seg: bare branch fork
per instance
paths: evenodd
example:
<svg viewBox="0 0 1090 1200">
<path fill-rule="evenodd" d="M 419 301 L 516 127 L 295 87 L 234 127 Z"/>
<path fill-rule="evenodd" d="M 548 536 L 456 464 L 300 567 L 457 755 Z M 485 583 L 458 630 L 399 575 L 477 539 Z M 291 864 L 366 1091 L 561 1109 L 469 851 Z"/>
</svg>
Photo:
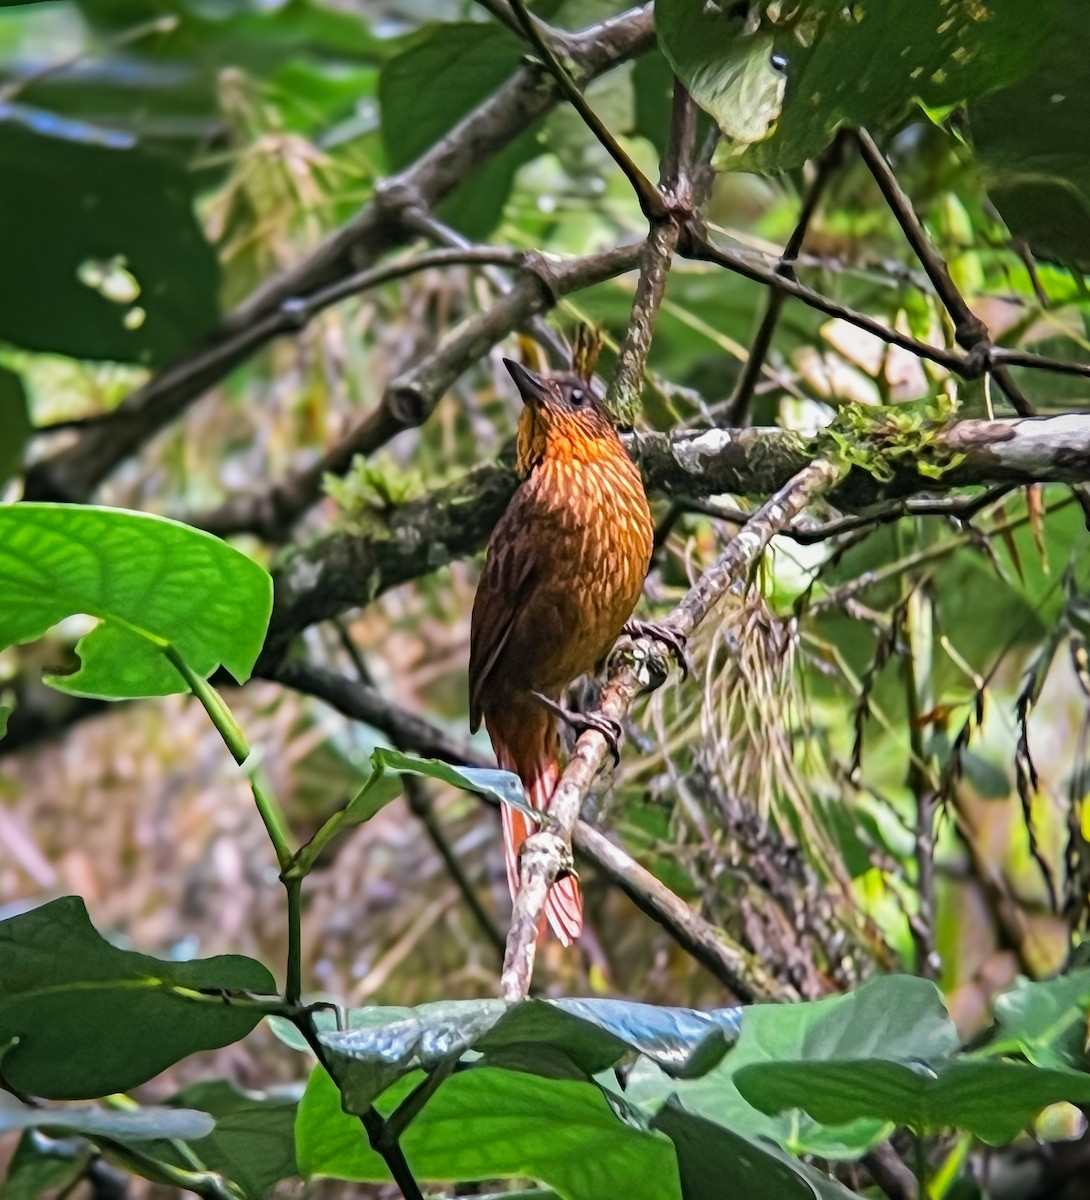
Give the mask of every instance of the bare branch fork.
<svg viewBox="0 0 1090 1200">
<path fill-rule="evenodd" d="M 609 756 L 607 739 L 593 728 L 580 736 L 549 804 L 547 825 L 527 838 L 520 861 L 520 883 L 508 938 L 500 994 L 511 1001 L 528 995 L 548 888 L 563 871 L 571 869 L 571 837 L 584 800 Z M 836 468 L 820 459 L 804 467 L 786 486 L 771 497 L 754 515 L 664 621 L 665 628 L 686 639 L 726 593 L 744 591 L 755 566 L 770 540 L 802 511 L 811 500 L 834 485 L 839 475 Z M 634 657 L 609 676 L 598 712 L 619 722 L 626 716 L 638 696 L 660 675 L 650 668 L 657 655 L 656 646 L 645 638 L 634 642 Z M 739 971 L 738 985 L 745 986 L 748 971 Z"/>
</svg>

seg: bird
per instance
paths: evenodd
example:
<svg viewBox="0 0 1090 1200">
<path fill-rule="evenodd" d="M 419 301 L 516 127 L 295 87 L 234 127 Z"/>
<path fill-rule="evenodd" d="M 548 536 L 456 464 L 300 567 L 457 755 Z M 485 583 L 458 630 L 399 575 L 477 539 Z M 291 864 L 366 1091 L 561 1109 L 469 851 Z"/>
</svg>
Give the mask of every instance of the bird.
<svg viewBox="0 0 1090 1200">
<path fill-rule="evenodd" d="M 574 715 L 559 703 L 570 682 L 597 668 L 620 635 L 641 596 L 653 549 L 654 524 L 639 470 L 626 451 L 593 381 L 597 341 L 581 327 L 572 370 L 545 377 L 508 358 L 503 361 L 524 402 L 518 425 L 516 466 L 521 482 L 490 539 L 472 611 L 469 674 L 471 732 L 476 732 L 483 720 L 500 767 L 518 774 L 532 808 L 545 810 L 559 779 L 558 718 L 579 728 L 598 727 L 615 746 L 619 732 L 607 718 Z M 562 944 L 570 946 L 582 930 L 582 899 L 577 877 L 568 874 L 555 881 L 546 897 L 545 918 Z M 502 813 L 507 875 L 513 898 L 517 894 L 519 850 L 531 830 L 529 817 L 504 803 Z"/>
</svg>

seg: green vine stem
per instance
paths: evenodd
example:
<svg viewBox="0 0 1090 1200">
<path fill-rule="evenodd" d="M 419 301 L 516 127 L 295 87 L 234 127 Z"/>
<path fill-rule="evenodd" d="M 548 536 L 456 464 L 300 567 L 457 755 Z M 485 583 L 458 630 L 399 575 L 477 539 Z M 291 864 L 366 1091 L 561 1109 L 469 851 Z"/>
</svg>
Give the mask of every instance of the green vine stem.
<svg viewBox="0 0 1090 1200">
<path fill-rule="evenodd" d="M 287 897 L 288 919 L 288 948 L 286 970 L 285 999 L 289 1005 L 299 1005 L 301 996 L 301 877 L 287 875 L 294 861 L 293 838 L 282 808 L 264 774 L 253 764 L 249 764 L 252 750 L 234 716 L 221 696 L 207 681 L 192 670 L 174 646 L 168 644 L 163 647 L 164 653 L 205 709 L 238 765 L 246 771 L 257 808 L 274 849 Z"/>
</svg>

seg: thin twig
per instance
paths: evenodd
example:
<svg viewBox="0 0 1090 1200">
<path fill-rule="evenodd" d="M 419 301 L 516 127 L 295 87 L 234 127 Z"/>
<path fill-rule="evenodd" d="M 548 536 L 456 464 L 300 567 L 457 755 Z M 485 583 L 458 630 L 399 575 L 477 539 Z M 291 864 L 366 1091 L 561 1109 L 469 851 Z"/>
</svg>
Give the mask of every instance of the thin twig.
<svg viewBox="0 0 1090 1200">
<path fill-rule="evenodd" d="M 929 760 L 925 745 L 921 720 L 921 683 L 917 669 L 917 652 L 912 626 L 913 601 L 927 604 L 914 586 L 906 583 L 905 588 L 912 587 L 915 595 L 905 594 L 901 609 L 904 650 L 902 660 L 909 752 L 906 782 L 915 802 L 914 856 L 917 870 L 916 891 L 919 908 L 909 923 L 916 949 L 916 972 L 925 979 L 936 979 L 939 966 L 935 943 L 936 921 L 935 896 L 934 830 L 937 807 L 937 790 L 928 768 Z"/>
<path fill-rule="evenodd" d="M 730 425 L 746 424 L 755 387 L 766 360 L 787 296 L 782 290 L 775 289 L 768 292 L 762 317 L 745 363 L 725 408 L 725 422 Z M 815 173 L 805 196 L 798 221 L 777 266 L 777 273 L 796 281 L 794 265 L 800 253 L 812 220 L 823 197 L 827 186 L 842 160 L 842 139 L 839 135 L 818 161 Z"/>
<path fill-rule="evenodd" d="M 474 244 L 453 228 L 445 224 L 433 213 L 423 208 L 409 210 L 405 217 L 406 228 L 417 231 L 436 244 L 456 248 L 468 248 Z M 548 350 L 556 366 L 567 366 L 571 353 L 566 342 L 548 323 L 541 315 L 533 315 L 527 323 L 527 328 L 536 340 Z M 505 269 L 500 267 L 484 265 L 480 273 L 502 294 L 509 293 L 514 283 Z"/>
<path fill-rule="evenodd" d="M 436 815 L 432 797 L 423 779 L 406 773 L 402 778 L 409 809 L 422 824 L 431 844 L 440 857 L 487 940 L 492 944 L 502 958 L 505 941 L 503 934 L 481 901 L 474 886 L 450 844 Z M 340 642 L 355 670 L 358 682 L 366 688 L 374 692 L 374 681 L 366 662 L 341 619 L 335 618 L 333 624 Z"/>
<path fill-rule="evenodd" d="M 522 28 L 506 0 L 476 0 L 480 5 L 501 23 L 518 36 L 522 36 Z"/>
<path fill-rule="evenodd" d="M 982 353 L 990 357 L 993 345 L 985 323 L 972 311 L 952 279 L 947 264 L 931 241 L 908 196 L 901 187 L 891 167 L 867 130 L 859 129 L 856 134 L 864 160 L 884 197 L 954 324 L 956 342 L 970 355 Z M 993 366 L 992 374 L 1018 414 L 1024 416 L 1034 415 L 1034 409 L 1017 386 L 1004 366 Z"/>
<path fill-rule="evenodd" d="M 911 498 L 875 507 L 858 514 L 841 517 L 818 524 L 797 523 L 781 531 L 780 535 L 803 545 L 816 544 L 851 533 L 892 523 L 910 516 L 938 516 L 964 523 L 1011 492 L 1013 485 L 999 485 L 975 495 L 942 500 L 928 498 Z M 753 513 L 711 500 L 686 499 L 674 502 L 679 514 L 687 512 L 697 513 L 743 526 Z"/>
<path fill-rule="evenodd" d="M 609 755 L 607 739 L 595 728 L 579 736 L 571 758 L 553 794 L 548 809 L 548 826 L 527 837 L 520 860 L 520 880 L 508 939 L 500 995 L 511 1001 L 528 995 L 547 891 L 570 857 L 571 836 L 584 798 Z M 723 595 L 747 588 L 750 574 L 771 538 L 792 521 L 815 496 L 835 484 L 838 470 L 824 461 L 811 462 L 759 510 L 662 623 L 669 632 L 686 639 Z M 604 688 L 599 712 L 616 721 L 623 720 L 637 697 L 658 677 L 658 650 L 644 638 L 634 642 L 635 665 L 623 665 L 613 674 Z"/>
<path fill-rule="evenodd" d="M 640 256 L 640 276 L 616 371 L 609 387 L 606 404 L 624 424 L 632 425 L 638 406 L 655 320 L 664 295 L 667 277 L 679 234 L 678 226 L 670 221 L 653 223 Z"/>
<path fill-rule="evenodd" d="M 1026 351 L 997 347 L 978 347 L 974 353 L 968 355 L 926 343 L 887 326 L 802 284 L 778 274 L 774 260 L 768 260 L 766 256 L 730 250 L 712 243 L 704 226 L 690 220 L 684 230 L 677 252 L 688 258 L 716 263 L 745 277 L 780 291 L 821 312 L 844 321 L 888 344 L 901 348 L 918 357 L 935 363 L 964 379 L 976 379 L 995 366 L 1017 366 L 1054 373 L 1090 378 L 1090 363 L 1060 360 Z"/>
<path fill-rule="evenodd" d="M 624 425 L 632 425 L 637 411 L 656 318 L 664 297 L 667 278 L 680 237 L 680 226 L 670 217 L 649 216 L 649 232 L 640 255 L 640 275 L 616 370 L 607 393 L 606 404 Z M 670 132 L 661 170 L 661 190 L 676 204 L 688 204 L 691 191 L 690 166 L 695 119 L 693 101 L 683 86 L 675 80 Z"/>
<path fill-rule="evenodd" d="M 433 847 L 439 855 L 463 899 L 489 944 L 493 946 L 502 959 L 505 943 L 504 934 L 481 900 L 476 889 L 447 839 L 435 813 L 431 797 L 424 783 L 418 778 L 405 775 L 404 780 L 409 809 L 421 822 Z"/>
<path fill-rule="evenodd" d="M 760 959 L 706 920 L 625 851 L 588 823 L 579 820 L 573 831 L 573 846 L 626 894 L 640 910 L 657 922 L 694 960 L 702 965 L 744 1004 L 773 1000 L 798 1000 L 795 990 L 769 973 Z"/>
<path fill-rule="evenodd" d="M 371 1105 L 359 1117 L 372 1148 L 383 1160 L 394 1181 L 401 1190 L 404 1200 L 424 1200 L 423 1194 L 408 1165 L 398 1139 L 390 1135 L 385 1118 Z M 310 1012 L 303 1012 L 292 1018 L 293 1023 L 308 1044 L 319 1063 L 336 1085 L 336 1076 L 331 1067 L 326 1050 L 319 1037 Z"/>
<path fill-rule="evenodd" d="M 633 187 L 644 215 L 651 222 L 662 220 L 669 213 L 669 207 L 661 192 L 644 174 L 620 145 L 592 108 L 564 65 L 560 60 L 539 22 L 530 15 L 522 0 L 510 0 L 511 9 L 524 34 L 544 64 L 556 80 L 562 92 L 605 150 L 612 157 Z"/>
</svg>

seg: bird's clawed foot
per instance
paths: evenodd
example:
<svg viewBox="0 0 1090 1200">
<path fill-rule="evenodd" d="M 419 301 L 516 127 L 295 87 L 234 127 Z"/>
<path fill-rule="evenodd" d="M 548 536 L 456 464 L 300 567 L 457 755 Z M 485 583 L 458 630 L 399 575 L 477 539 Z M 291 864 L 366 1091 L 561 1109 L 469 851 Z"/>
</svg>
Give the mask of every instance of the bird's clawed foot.
<svg viewBox="0 0 1090 1200">
<path fill-rule="evenodd" d="M 665 647 L 676 662 L 684 677 L 688 677 L 692 672 L 692 665 L 687 648 L 687 637 L 666 625 L 634 618 L 624 625 L 623 632 L 631 638 L 646 638 L 659 643 Z"/>
<path fill-rule="evenodd" d="M 577 735 L 589 730 L 594 730 L 604 738 L 615 765 L 619 765 L 620 759 L 619 744 L 624 732 L 621 722 L 600 712 L 580 713 L 569 709 L 541 693 L 536 691 L 532 694 L 541 703 L 574 730 Z"/>
</svg>

